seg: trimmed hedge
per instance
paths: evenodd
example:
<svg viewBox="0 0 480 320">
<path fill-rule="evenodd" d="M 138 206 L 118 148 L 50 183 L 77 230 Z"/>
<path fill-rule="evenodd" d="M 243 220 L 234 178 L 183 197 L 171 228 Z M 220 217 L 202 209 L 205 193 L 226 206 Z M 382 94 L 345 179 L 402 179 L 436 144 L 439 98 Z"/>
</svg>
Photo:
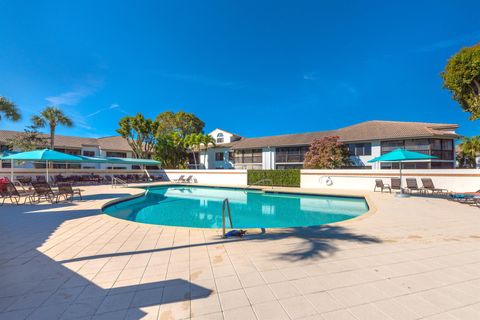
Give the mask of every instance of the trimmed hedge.
<svg viewBox="0 0 480 320">
<path fill-rule="evenodd" d="M 284 170 L 247 170 L 247 177 L 248 185 L 251 185 L 263 179 L 271 179 L 274 186 L 295 187 L 300 187 L 300 169 L 286 169 Z"/>
</svg>

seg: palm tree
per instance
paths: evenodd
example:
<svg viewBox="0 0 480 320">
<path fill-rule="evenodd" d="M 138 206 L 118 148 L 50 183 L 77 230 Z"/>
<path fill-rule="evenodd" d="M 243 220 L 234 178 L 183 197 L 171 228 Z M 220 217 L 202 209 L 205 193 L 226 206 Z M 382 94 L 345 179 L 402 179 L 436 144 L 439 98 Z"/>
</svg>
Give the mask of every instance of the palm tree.
<svg viewBox="0 0 480 320">
<path fill-rule="evenodd" d="M 192 151 L 193 155 L 195 168 L 198 169 L 197 164 L 196 153 L 199 149 L 202 142 L 203 135 L 199 133 L 192 133 L 185 137 L 185 141 L 188 148 Z"/>
<path fill-rule="evenodd" d="M 476 161 L 476 157 L 479 152 L 480 154 L 480 136 L 476 136 L 474 137 L 469 138 L 467 137 L 463 138 L 461 143 L 459 146 L 462 153 L 465 157 L 470 166 L 475 165 Z"/>
<path fill-rule="evenodd" d="M 17 121 L 21 119 L 21 115 L 18 108 L 17 107 L 13 102 L 2 96 L 0 96 L 0 120 L 2 120 L 2 113 L 6 119 L 13 121 Z"/>
<path fill-rule="evenodd" d="M 209 144 L 212 144 L 214 148 L 216 144 L 216 141 L 211 135 L 207 134 L 203 135 L 201 141 L 203 144 L 205 148 L 204 165 L 205 169 L 206 167 L 206 161 L 208 148 Z"/>
<path fill-rule="evenodd" d="M 38 116 L 33 116 L 31 120 L 36 127 L 44 127 L 48 125 L 50 130 L 50 149 L 54 150 L 55 136 L 55 130 L 58 125 L 63 125 L 67 127 L 73 127 L 73 121 L 69 117 L 64 114 L 62 110 L 61 110 L 56 107 L 51 106 L 47 106 Z"/>
</svg>

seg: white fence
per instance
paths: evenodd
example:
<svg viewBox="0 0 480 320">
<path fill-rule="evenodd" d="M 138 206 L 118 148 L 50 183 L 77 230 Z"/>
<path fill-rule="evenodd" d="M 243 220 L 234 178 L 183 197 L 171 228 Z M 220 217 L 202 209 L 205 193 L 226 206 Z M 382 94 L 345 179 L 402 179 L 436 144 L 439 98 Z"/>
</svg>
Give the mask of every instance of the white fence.
<svg viewBox="0 0 480 320">
<path fill-rule="evenodd" d="M 247 170 L 165 170 L 164 173 L 168 176 L 169 180 L 174 180 L 178 179 L 182 175 L 186 178 L 191 175 L 196 182 L 203 184 L 213 184 L 233 186 L 245 186 L 247 183 Z"/>
<path fill-rule="evenodd" d="M 375 179 L 383 179 L 384 183 L 390 183 L 390 178 L 399 176 L 399 170 L 311 170 L 303 169 L 301 173 L 301 188 L 321 188 L 361 190 L 373 190 Z M 420 187 L 422 178 L 431 178 L 437 188 L 444 188 L 456 192 L 480 190 L 480 169 L 433 169 L 431 170 L 403 170 L 403 185 L 406 186 L 405 178 L 416 178 Z M 194 181 L 203 184 L 212 184 L 230 186 L 243 186 L 247 184 L 247 170 L 149 170 L 149 174 L 157 176 L 162 175 L 172 181 L 177 179 L 182 175 L 186 178 L 191 175 Z M 110 175 L 144 174 L 143 170 L 99 170 L 77 169 L 50 169 L 50 176 L 60 174 L 64 176 L 75 175 L 87 175 L 93 173 L 101 176 Z M 15 177 L 22 176 L 36 176 L 45 175 L 45 169 L 27 169 L 15 168 Z M 10 169 L 4 168 L 0 170 L 0 176 L 10 176 Z"/>
<path fill-rule="evenodd" d="M 232 186 L 245 186 L 247 183 L 247 170 L 148 170 L 150 175 L 161 176 L 168 178 L 171 181 L 178 179 L 181 175 L 185 178 L 191 176 L 194 181 L 204 184 L 212 184 Z M 144 175 L 146 171 L 140 170 L 112 170 L 90 169 L 49 169 L 49 176 L 52 177 L 57 175 L 61 175 L 65 177 L 74 175 L 77 176 L 88 175 L 93 174 L 102 176 L 123 175 Z M 14 171 L 14 179 L 21 177 L 28 177 L 45 176 L 46 172 L 46 169 L 37 169 L 15 168 Z M 9 168 L 0 168 L 0 177 L 6 176 L 10 178 L 11 172 Z"/>
<path fill-rule="evenodd" d="M 390 184 L 391 177 L 399 177 L 399 170 L 309 170 L 305 169 L 301 171 L 301 188 L 323 188 L 340 189 L 363 190 L 373 190 L 375 183 L 375 179 L 381 179 L 386 183 Z M 436 188 L 443 188 L 451 191 L 458 192 L 476 191 L 480 189 L 480 170 L 476 169 L 431 169 L 429 170 L 402 170 L 402 185 L 406 186 L 405 178 L 416 178 L 419 186 L 421 186 L 421 178 L 431 178 Z"/>
</svg>

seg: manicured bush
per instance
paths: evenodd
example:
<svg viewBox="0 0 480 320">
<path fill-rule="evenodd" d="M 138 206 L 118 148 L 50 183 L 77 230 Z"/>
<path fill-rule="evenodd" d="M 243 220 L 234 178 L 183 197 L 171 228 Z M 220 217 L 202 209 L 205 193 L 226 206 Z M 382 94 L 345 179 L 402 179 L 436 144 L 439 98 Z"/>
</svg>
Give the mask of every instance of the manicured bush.
<svg viewBox="0 0 480 320">
<path fill-rule="evenodd" d="M 300 187 L 300 169 L 288 169 L 286 170 L 248 170 L 247 175 L 247 180 L 249 185 L 255 184 L 259 181 L 263 179 L 268 179 L 272 180 L 272 185 L 276 186 L 295 187 Z M 266 183 L 261 183 L 261 185 L 270 185 L 267 181 Z"/>
</svg>

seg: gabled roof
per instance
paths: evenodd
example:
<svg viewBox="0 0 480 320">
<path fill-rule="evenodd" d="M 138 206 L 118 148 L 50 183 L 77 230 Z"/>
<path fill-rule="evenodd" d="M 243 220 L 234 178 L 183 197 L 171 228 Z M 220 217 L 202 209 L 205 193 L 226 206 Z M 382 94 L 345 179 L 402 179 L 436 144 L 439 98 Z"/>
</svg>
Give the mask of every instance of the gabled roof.
<svg viewBox="0 0 480 320">
<path fill-rule="evenodd" d="M 313 140 L 327 136 L 339 136 L 341 141 L 345 142 L 402 139 L 428 137 L 434 137 L 451 138 L 455 139 L 461 137 L 454 132 L 459 126 L 455 124 L 442 124 L 432 123 L 410 122 L 386 121 L 368 121 L 335 130 L 305 133 L 299 134 L 291 134 L 253 138 L 246 138 L 232 144 L 234 149 L 260 148 L 264 147 L 299 146 L 312 144 Z"/>
<path fill-rule="evenodd" d="M 132 151 L 132 150 L 127 141 L 127 140 L 120 136 L 109 136 L 111 137 L 107 137 L 99 138 L 97 140 L 99 145 L 101 149 L 108 150 L 130 151 Z"/>
<path fill-rule="evenodd" d="M 434 123 L 412 122 L 386 121 L 381 121 L 375 120 L 361 123 L 339 129 L 338 132 L 341 141 L 353 141 L 376 140 L 388 140 L 400 138 L 434 137 L 457 138 L 461 137 L 454 132 L 459 126 L 455 124 L 442 124 Z"/>
<path fill-rule="evenodd" d="M 253 138 L 245 138 L 239 141 L 233 143 L 233 148 L 236 149 L 254 148 L 271 147 L 289 146 L 300 145 L 307 145 L 311 144 L 313 140 L 327 136 L 337 135 L 337 130 L 332 130 L 330 131 L 315 132 L 296 134 L 288 134 L 284 135 L 272 136 Z"/>
<path fill-rule="evenodd" d="M 211 133 L 216 130 L 218 130 L 226 133 L 238 138 L 242 138 L 242 136 L 238 135 L 223 129 L 220 128 L 216 128 L 209 133 Z"/>
<path fill-rule="evenodd" d="M 126 151 L 130 151 L 132 150 L 125 139 L 119 136 L 106 137 L 102 138 L 88 138 L 73 136 L 55 135 L 55 148 L 79 148 L 91 146 L 94 147 L 99 146 L 103 149 L 107 150 Z M 21 131 L 0 130 L 0 143 L 5 144 L 9 140 L 22 133 Z M 46 134 L 40 134 L 47 139 L 50 136 Z"/>
</svg>

